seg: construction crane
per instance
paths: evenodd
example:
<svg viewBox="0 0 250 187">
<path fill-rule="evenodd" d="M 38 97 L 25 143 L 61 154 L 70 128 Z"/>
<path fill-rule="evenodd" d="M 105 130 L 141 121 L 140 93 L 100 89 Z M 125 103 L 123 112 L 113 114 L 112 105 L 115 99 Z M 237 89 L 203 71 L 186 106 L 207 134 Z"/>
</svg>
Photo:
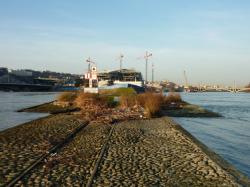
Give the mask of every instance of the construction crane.
<svg viewBox="0 0 250 187">
<path fill-rule="evenodd" d="M 120 54 L 119 58 L 120 66 L 120 73 L 122 70 L 122 64 L 124 56 L 123 54 Z"/>
<path fill-rule="evenodd" d="M 90 58 L 90 56 L 86 61 L 88 64 L 88 72 L 92 71 L 91 70 L 91 64 L 95 64 L 95 62 L 93 62 Z"/>
<path fill-rule="evenodd" d="M 146 63 L 145 66 L 146 66 L 145 69 L 145 84 L 147 84 L 148 80 L 147 74 L 148 76 L 148 61 L 149 57 L 153 56 L 152 55 L 152 53 L 148 53 L 148 51 L 146 51 L 144 58 Z"/>
<path fill-rule="evenodd" d="M 189 84 L 188 86 L 188 81 L 185 69 L 183 73 L 184 75 L 185 82 L 185 86 L 188 90 Z"/>
<path fill-rule="evenodd" d="M 237 91 L 236 81 L 234 79 L 234 83 L 233 92 L 236 93 Z"/>
<path fill-rule="evenodd" d="M 152 83 L 154 83 L 154 63 L 152 63 Z"/>
</svg>

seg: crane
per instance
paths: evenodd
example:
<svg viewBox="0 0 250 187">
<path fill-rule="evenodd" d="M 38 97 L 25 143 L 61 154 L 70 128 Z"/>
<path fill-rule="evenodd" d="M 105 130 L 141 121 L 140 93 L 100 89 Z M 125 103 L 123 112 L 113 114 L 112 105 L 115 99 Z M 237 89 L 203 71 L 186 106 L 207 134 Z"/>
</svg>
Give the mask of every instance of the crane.
<svg viewBox="0 0 250 187">
<path fill-rule="evenodd" d="M 93 62 L 90 58 L 90 56 L 86 61 L 88 64 L 88 72 L 90 72 L 91 68 L 91 64 L 95 64 L 95 62 Z"/>
<path fill-rule="evenodd" d="M 124 56 L 125 55 L 121 54 L 119 55 L 120 69 L 120 73 L 122 70 L 122 64 Z"/>
<path fill-rule="evenodd" d="M 183 73 L 184 75 L 185 82 L 185 86 L 188 90 L 189 85 L 188 87 L 188 81 L 185 69 Z"/>
<path fill-rule="evenodd" d="M 145 67 L 146 65 L 145 70 L 145 84 L 147 84 L 148 78 L 147 80 L 148 70 L 148 60 L 150 56 L 151 58 L 152 54 L 151 52 L 150 54 L 147 50 L 143 58 L 145 59 L 145 64 L 146 62 Z"/>
<path fill-rule="evenodd" d="M 152 63 L 152 83 L 154 83 L 154 63 Z"/>
</svg>

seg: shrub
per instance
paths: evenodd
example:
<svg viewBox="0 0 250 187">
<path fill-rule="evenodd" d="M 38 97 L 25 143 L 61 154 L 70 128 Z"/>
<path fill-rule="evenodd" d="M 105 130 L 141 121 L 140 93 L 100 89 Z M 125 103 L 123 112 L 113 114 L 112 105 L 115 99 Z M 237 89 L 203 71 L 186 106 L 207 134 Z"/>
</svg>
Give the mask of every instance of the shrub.
<svg viewBox="0 0 250 187">
<path fill-rule="evenodd" d="M 65 92 L 61 93 L 59 96 L 58 94 L 57 100 L 61 102 L 68 102 L 73 103 L 75 100 L 77 96 L 77 92 Z"/>
<path fill-rule="evenodd" d="M 164 104 L 176 103 L 180 103 L 184 101 L 182 99 L 180 95 L 181 94 L 175 93 L 170 92 L 167 96 L 164 97 Z"/>
<path fill-rule="evenodd" d="M 120 96 L 120 106 L 123 107 L 132 107 L 136 105 L 137 104 L 136 99 L 136 95 L 129 94 L 131 95 L 124 95 Z"/>
<path fill-rule="evenodd" d="M 79 108 L 84 109 L 88 107 L 94 107 L 92 106 L 99 107 L 114 107 L 118 104 L 114 101 L 114 97 L 112 96 L 98 95 L 100 94 L 88 93 L 80 92 L 75 100 L 75 103 Z"/>
<path fill-rule="evenodd" d="M 143 107 L 144 107 L 147 117 L 152 117 L 156 115 L 160 112 L 161 106 L 163 104 L 164 98 L 161 94 L 147 93 L 143 93 L 145 94 L 139 94 L 137 97 L 137 104 Z"/>
<path fill-rule="evenodd" d="M 76 106 L 77 106 L 82 109 L 87 108 L 85 107 L 95 105 L 99 104 L 98 94 L 90 93 L 88 93 L 80 92 L 75 100 L 75 102 Z"/>
<path fill-rule="evenodd" d="M 112 108 L 117 106 L 118 104 L 118 102 L 114 101 L 114 96 L 106 96 L 106 100 L 107 106 Z"/>
</svg>

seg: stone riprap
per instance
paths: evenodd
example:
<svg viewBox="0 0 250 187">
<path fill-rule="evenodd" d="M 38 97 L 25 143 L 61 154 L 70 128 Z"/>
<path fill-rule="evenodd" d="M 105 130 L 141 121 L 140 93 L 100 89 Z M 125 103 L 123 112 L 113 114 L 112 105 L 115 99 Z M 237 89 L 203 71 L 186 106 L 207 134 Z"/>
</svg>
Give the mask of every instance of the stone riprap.
<svg viewBox="0 0 250 187">
<path fill-rule="evenodd" d="M 171 121 L 167 118 L 163 118 L 159 119 L 138 121 L 133 121 L 121 123 L 116 127 L 109 143 L 109 147 L 104 157 L 94 181 L 93 186 L 167 186 L 239 186 L 231 175 L 225 171 L 217 164 L 208 157 L 190 138 L 174 128 Z"/>
<path fill-rule="evenodd" d="M 177 126 L 170 118 L 165 117 L 156 119 L 128 121 L 112 125 L 105 122 L 98 121 L 93 121 L 83 129 L 70 141 L 56 153 L 52 154 L 26 175 L 15 186 L 86 186 L 92 174 L 94 178 L 92 182 L 92 186 L 194 186 L 240 186 L 233 175 L 223 168 L 206 154 L 197 141 L 176 127 Z M 1 161 L 1 176 L 5 183 L 14 176 L 10 172 L 17 173 L 28 165 L 28 163 L 36 159 L 38 155 L 43 153 L 54 143 L 78 126 L 82 119 L 77 115 L 72 115 L 60 114 L 37 120 L 3 132 L 1 138 L 5 142 L 1 144 L 1 156 L 4 162 Z M 100 152 L 104 145 L 108 145 L 95 174 L 93 174 Z M 37 137 L 28 131 L 25 136 L 18 137 L 19 133 L 26 134 L 23 132 L 31 130 L 37 134 L 42 133 Z M 108 141 L 106 141 L 112 126 L 115 128 Z M 54 135 L 54 139 L 49 141 L 48 136 Z"/>
<path fill-rule="evenodd" d="M 77 116 L 63 115 L 55 115 L 33 121 L 32 122 L 26 123 L 4 131 L 0 132 L 0 186 L 4 185 L 12 179 L 18 174 L 31 164 L 39 157 L 43 154 L 50 148 L 62 140 L 69 133 L 76 128 L 81 124 Z"/>
<path fill-rule="evenodd" d="M 110 125 L 105 125 L 97 123 L 92 122 L 85 128 L 80 132 L 79 132 L 73 140 L 59 151 L 56 155 L 52 155 L 47 162 L 34 169 L 29 175 L 25 176 L 25 178 L 18 182 L 16 186 L 62 186 L 60 185 L 69 186 L 85 186 L 90 176 L 94 166 L 96 160 L 108 134 L 110 129 Z"/>
</svg>

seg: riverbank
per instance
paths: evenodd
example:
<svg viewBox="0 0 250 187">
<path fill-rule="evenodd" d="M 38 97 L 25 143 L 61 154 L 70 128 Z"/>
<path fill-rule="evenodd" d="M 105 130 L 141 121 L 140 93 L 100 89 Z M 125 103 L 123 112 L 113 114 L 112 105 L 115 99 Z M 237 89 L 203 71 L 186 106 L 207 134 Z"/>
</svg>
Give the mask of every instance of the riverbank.
<svg viewBox="0 0 250 187">
<path fill-rule="evenodd" d="M 183 130 L 180 126 L 167 117 L 156 119 L 127 121 L 113 125 L 107 120 L 101 121 L 92 120 L 90 124 L 82 130 L 68 143 L 40 163 L 20 180 L 17 184 L 34 185 L 86 185 L 92 176 L 96 161 L 103 146 L 107 143 L 107 147 L 95 174 L 94 175 L 93 186 L 123 185 L 136 184 L 143 186 L 158 185 L 167 186 L 165 185 L 189 186 L 200 185 L 207 186 L 237 186 L 240 184 L 250 184 L 248 180 L 232 167 L 221 159 L 215 159 L 220 157 L 210 151 L 202 144 Z M 0 176 L 1 186 L 9 182 L 14 178 L 41 155 L 47 152 L 50 148 L 59 143 L 65 138 L 65 136 L 87 120 L 84 117 L 75 113 L 69 114 L 61 114 L 53 115 L 40 119 L 0 132 L 1 141 L 0 142 L 1 167 Z M 107 140 L 111 127 L 115 128 L 108 141 Z"/>
</svg>

